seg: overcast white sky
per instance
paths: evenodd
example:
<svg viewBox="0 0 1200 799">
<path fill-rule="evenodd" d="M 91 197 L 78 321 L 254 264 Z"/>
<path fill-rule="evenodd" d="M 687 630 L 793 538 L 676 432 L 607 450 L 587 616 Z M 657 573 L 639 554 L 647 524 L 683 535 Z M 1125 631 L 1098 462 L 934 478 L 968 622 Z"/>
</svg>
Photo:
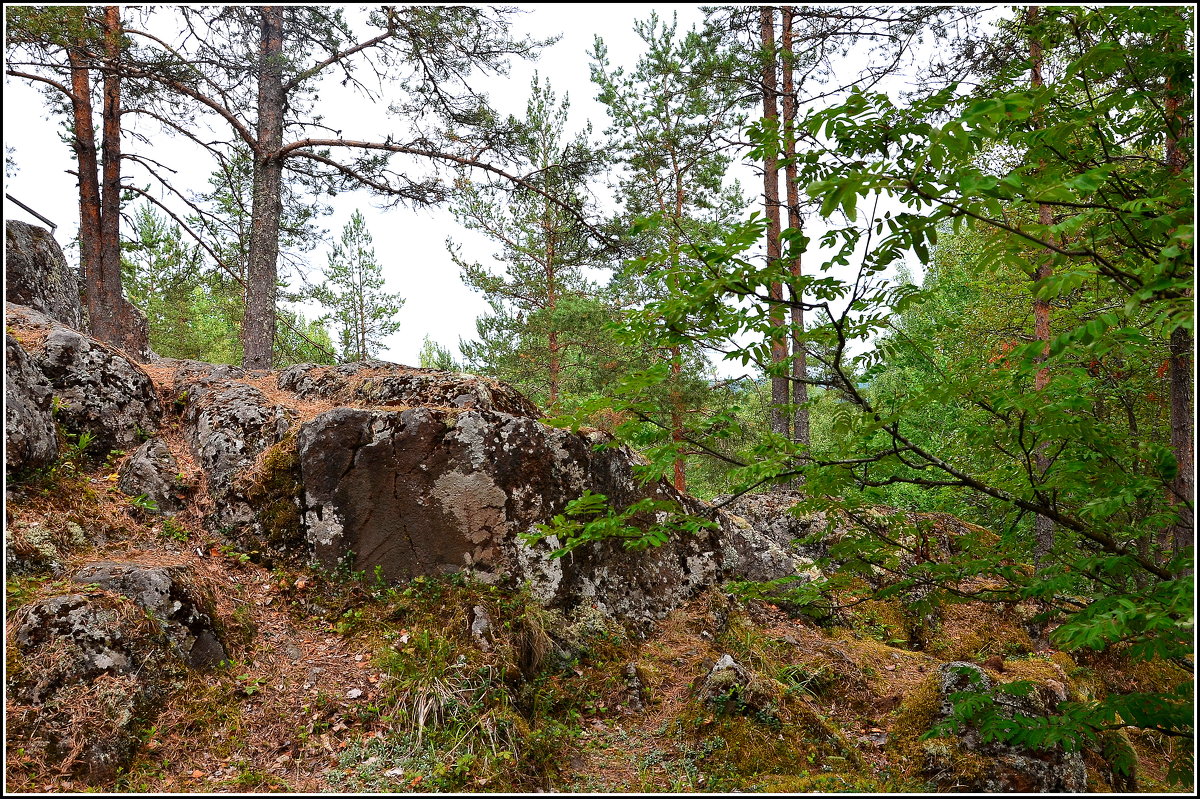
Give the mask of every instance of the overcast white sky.
<svg viewBox="0 0 1200 799">
<path fill-rule="evenodd" d="M 400 331 L 388 338 L 381 358 L 416 365 L 423 338 L 427 335 L 456 354 L 460 337 L 474 338 L 476 317 L 488 309 L 483 297 L 465 288 L 444 246 L 448 235 L 463 244 L 466 256 L 487 264 L 496 247 L 481 237 L 460 228 L 446 209 L 413 210 L 402 206 L 384 210 L 375 207 L 377 201 L 363 190 L 328 198 L 334 214 L 321 220 L 330 240 L 335 239 L 356 208 L 362 211 L 373 236 L 377 257 L 385 271 L 388 291 L 400 293 L 407 301 L 399 315 Z M 632 66 L 641 52 L 641 42 L 633 31 L 634 20 L 647 18 L 653 8 L 667 21 L 677 12 L 681 32 L 703 18 L 696 5 L 673 4 L 535 4 L 519 17 L 515 30 L 541 38 L 561 34 L 560 42 L 545 50 L 536 62 L 514 60 L 509 78 L 485 84 L 497 110 L 522 116 L 533 70 L 549 78 L 560 97 L 567 92 L 571 100 L 571 126 L 582 127 L 590 118 L 597 136 L 608 126 L 604 107 L 594 100 L 595 88 L 589 78 L 590 51 L 596 34 L 606 41 L 613 64 Z M 4 136 L 6 148 L 12 148 L 19 172 L 6 179 L 6 191 L 58 224 L 56 239 L 65 246 L 77 233 L 77 197 L 70 149 L 60 138 L 63 118 L 50 116 L 40 93 L 23 80 L 6 78 L 4 97 Z M 183 183 L 199 190 L 214 166 L 179 139 L 163 138 L 155 143 L 155 158 L 179 167 Z M 322 101 L 327 123 L 343 129 L 347 138 L 382 138 L 386 126 L 367 130 L 376 111 L 362 101 L 349 98 L 339 106 Z M 314 273 L 325 265 L 327 247 L 322 246 L 308 255 Z M 6 199 L 4 217 L 37 221 Z M 761 191 L 751 173 L 738 174 L 744 188 L 753 193 Z M 78 259 L 72 249 L 67 258 Z"/>
</svg>

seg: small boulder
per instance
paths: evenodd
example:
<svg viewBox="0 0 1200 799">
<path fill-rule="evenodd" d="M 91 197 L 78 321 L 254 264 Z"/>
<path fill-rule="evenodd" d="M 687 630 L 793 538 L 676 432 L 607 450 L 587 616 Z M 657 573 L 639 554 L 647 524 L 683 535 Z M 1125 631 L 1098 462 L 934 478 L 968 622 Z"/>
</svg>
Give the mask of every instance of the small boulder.
<svg viewBox="0 0 1200 799">
<path fill-rule="evenodd" d="M 7 682 L 6 734 L 8 746 L 23 748 L 28 755 L 57 764 L 64 774 L 79 774 L 95 782 L 110 781 L 135 753 L 141 731 L 151 723 L 171 681 L 184 670 L 166 638 L 136 604 L 111 593 L 66 594 L 37 601 L 18 609 L 9 628 Z"/>
<path fill-rule="evenodd" d="M 227 659 L 227 653 L 213 625 L 211 615 L 205 611 L 206 602 L 199 597 L 197 590 L 187 584 L 185 566 L 148 566 L 135 563 L 113 562 L 96 562 L 81 568 L 72 578 L 77 585 L 94 585 L 130 598 L 158 621 L 179 658 L 192 668 L 210 668 Z"/>
<path fill-rule="evenodd" d="M 145 442 L 139 447 L 120 469 L 117 486 L 119 490 L 131 497 L 143 496 L 152 501 L 161 513 L 172 515 L 185 509 L 187 492 L 178 479 L 179 464 L 162 439 L 156 437 Z"/>
<path fill-rule="evenodd" d="M 494 632 L 492 620 L 484 606 L 477 605 L 472 608 L 470 631 L 472 637 L 482 652 L 492 652 Z"/>
<path fill-rule="evenodd" d="M 628 707 L 635 712 L 643 711 L 649 699 L 649 693 L 644 682 L 641 671 L 635 662 L 628 662 L 624 668 L 625 694 L 625 700 Z"/>
<path fill-rule="evenodd" d="M 1059 745 L 1046 749 L 1031 749 L 983 739 L 978 729 L 969 725 L 953 736 L 932 739 L 924 743 L 926 772 L 939 788 L 986 793 L 1007 793 L 1086 792 L 1088 788 L 1084 759 L 1081 751 L 1067 752 Z M 990 693 L 995 684 L 979 665 L 961 661 L 941 664 L 935 677 L 940 700 L 936 722 L 950 717 L 954 705 L 949 696 L 956 693 Z M 1024 697 L 999 692 L 995 697 L 998 714 L 1006 718 L 1044 716 L 1054 712 L 1067 695 L 1062 685 L 1039 684 Z"/>
<path fill-rule="evenodd" d="M 701 686 L 700 691 L 701 700 L 723 713 L 755 716 L 764 720 L 775 718 L 782 695 L 782 686 L 777 683 L 760 678 L 728 654 L 723 654 L 712 667 Z"/>
</svg>

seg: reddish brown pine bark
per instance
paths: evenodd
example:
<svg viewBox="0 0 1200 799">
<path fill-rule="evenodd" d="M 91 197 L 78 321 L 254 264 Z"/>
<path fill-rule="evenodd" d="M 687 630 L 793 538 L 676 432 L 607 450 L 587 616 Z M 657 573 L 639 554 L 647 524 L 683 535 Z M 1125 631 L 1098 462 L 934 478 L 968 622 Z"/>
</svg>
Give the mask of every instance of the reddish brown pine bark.
<svg viewBox="0 0 1200 799">
<path fill-rule="evenodd" d="M 102 172 L 100 190 L 100 234 L 98 282 L 93 290 L 98 296 L 96 305 L 103 307 L 92 312 L 93 333 L 98 337 L 121 348 L 140 361 L 149 357 L 148 329 L 146 319 L 136 307 L 125 298 L 122 284 L 120 239 L 122 102 L 121 97 L 121 47 L 122 25 L 118 6 L 105 6 L 104 28 L 106 69 L 103 80 Z"/>
<path fill-rule="evenodd" d="M 763 49 L 762 81 L 764 121 L 768 129 L 776 129 L 778 122 L 778 88 L 774 20 L 775 7 L 766 6 L 760 9 L 761 38 Z M 764 160 L 764 210 L 767 221 L 766 240 L 766 257 L 772 265 L 781 258 L 779 174 L 778 158 L 773 148 L 768 147 Z M 787 338 L 783 330 L 784 322 L 782 282 L 772 282 L 769 287 L 769 322 L 772 329 L 771 348 L 772 365 L 782 369 L 788 354 Z M 770 422 L 772 431 L 785 437 L 789 435 L 789 422 L 784 408 L 789 402 L 788 379 L 784 373 L 771 377 L 772 399 Z"/>
<path fill-rule="evenodd" d="M 1047 300 L 1033 299 L 1034 331 L 1035 339 L 1044 342 L 1043 352 L 1035 359 L 1040 363 L 1045 361 L 1049 353 L 1050 331 L 1050 304 Z M 1035 558 L 1039 564 L 1054 547 L 1055 529 L 1053 521 L 1039 514 L 1035 520 Z M 1043 50 L 1040 41 L 1031 31 L 1030 50 L 1031 76 L 1030 81 L 1031 88 L 1036 89 L 1044 86 L 1042 74 Z M 1051 465 L 1047 453 L 1049 441 L 1041 441 L 1035 451 L 1035 463 L 1038 479 L 1043 478 Z M 1050 385 L 1050 367 L 1042 366 L 1035 375 L 1035 390 L 1041 392 Z M 1040 225 L 1048 226 L 1053 222 L 1049 205 L 1038 204 L 1038 220 Z M 1038 266 L 1033 279 L 1040 281 L 1052 276 L 1052 267 L 1047 261 Z M 1038 21 L 1039 11 L 1038 7 L 1028 7 L 1027 12 L 1027 24 L 1032 28 Z"/>
<path fill-rule="evenodd" d="M 1194 507 L 1195 493 L 1194 470 L 1193 369 L 1193 339 L 1184 328 L 1176 328 L 1171 334 L 1169 343 L 1170 357 L 1169 364 L 1171 445 L 1177 462 L 1177 474 L 1171 485 L 1171 503 L 1177 506 L 1178 518 L 1169 528 L 1166 544 L 1175 555 L 1194 542 Z M 1180 134 L 1190 122 L 1179 115 L 1179 98 L 1168 79 L 1164 107 L 1167 129 L 1164 157 L 1172 177 L 1178 177 L 1187 163 L 1188 155 L 1178 144 Z M 1168 40 L 1167 47 L 1178 46 Z"/>
<path fill-rule="evenodd" d="M 261 16 L 259 49 L 256 144 L 254 148 L 252 212 L 247 271 L 245 314 L 242 333 L 244 367 L 251 369 L 270 369 L 273 364 L 278 266 L 278 233 L 281 205 L 283 161 L 279 154 L 283 141 L 284 110 L 285 94 L 283 84 L 283 11 L 281 6 L 264 6 L 259 11 Z"/>
<path fill-rule="evenodd" d="M 102 26 L 104 49 L 102 91 L 101 145 L 98 151 L 95 139 L 95 123 L 90 72 L 99 66 L 81 23 L 79 36 L 66 50 L 70 67 L 74 142 L 79 183 L 80 227 L 79 231 L 81 268 L 84 276 L 87 326 L 92 335 L 105 342 L 124 349 L 134 358 L 142 361 L 149 355 L 145 319 L 123 296 L 120 262 L 121 92 L 120 62 L 121 56 L 121 20 L 118 6 L 106 6 Z"/>
<path fill-rule="evenodd" d="M 90 64 L 86 52 L 86 43 L 80 39 L 68 48 L 67 54 L 71 72 L 71 94 L 73 129 L 73 148 L 75 152 L 79 185 L 80 239 L 80 262 L 85 284 L 85 302 L 90 324 L 95 331 L 96 319 L 105 317 L 101 285 L 101 203 L 98 171 L 99 163 L 94 134 L 94 124 L 91 97 Z"/>
<path fill-rule="evenodd" d="M 799 232 L 802 228 L 798 191 L 796 157 L 795 125 L 797 113 L 797 98 L 794 84 L 793 23 L 796 8 L 786 5 L 782 10 L 782 49 L 783 137 L 785 164 L 784 170 L 789 229 Z M 807 359 L 803 341 L 804 319 L 801 297 L 795 287 L 801 275 L 801 255 L 797 253 L 791 263 L 793 286 L 791 293 L 791 394 L 795 407 L 792 423 L 793 441 L 806 446 L 810 443 L 808 408 L 804 407 L 808 400 L 807 385 Z"/>
</svg>

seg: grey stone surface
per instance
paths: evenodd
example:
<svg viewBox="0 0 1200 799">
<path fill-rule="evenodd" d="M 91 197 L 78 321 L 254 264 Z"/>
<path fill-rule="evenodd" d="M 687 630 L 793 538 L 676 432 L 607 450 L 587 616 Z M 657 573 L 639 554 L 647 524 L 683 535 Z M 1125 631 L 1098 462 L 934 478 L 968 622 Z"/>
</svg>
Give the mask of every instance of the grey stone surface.
<svg viewBox="0 0 1200 799">
<path fill-rule="evenodd" d="M 471 375 L 410 367 L 377 360 L 368 360 L 332 366 L 301 364 L 282 370 L 278 379 L 279 388 L 295 392 L 302 399 L 319 397 L 347 404 L 378 406 L 426 406 L 498 411 L 537 419 L 542 415 L 532 403 L 511 386 Z"/>
<path fill-rule="evenodd" d="M 237 483 L 238 476 L 252 467 L 260 453 L 279 442 L 293 426 L 294 412 L 270 402 L 262 392 L 247 384 L 213 377 L 211 372 L 189 376 L 176 371 L 175 388 L 182 398 L 184 431 L 189 448 L 206 475 L 208 490 L 217 508 L 208 521 L 221 528 L 255 528 L 254 512 Z"/>
<path fill-rule="evenodd" d="M 482 651 L 489 652 L 494 648 L 492 642 L 493 632 L 492 620 L 484 606 L 477 605 L 472 608 L 472 616 L 470 630 L 473 639 Z"/>
<path fill-rule="evenodd" d="M 932 739 L 926 743 L 926 771 L 939 787 L 988 793 L 1079 793 L 1088 791 L 1086 770 L 1082 752 L 1066 752 L 1061 745 L 1046 749 L 1033 749 L 985 740 L 976 728 L 968 725 L 948 743 L 943 739 Z M 983 668 L 969 662 L 951 662 L 940 665 L 937 675 L 940 696 L 939 721 L 949 716 L 952 710 L 951 693 L 988 693 L 995 686 Z M 1037 685 L 1026 697 L 1000 693 L 996 697 L 997 712 L 1004 718 L 1043 716 L 1054 712 L 1066 696 L 1064 686 L 1049 680 L 1047 684 Z M 967 777 L 956 768 L 952 748 L 973 753 L 984 766 L 981 772 Z"/>
<path fill-rule="evenodd" d="M 153 501 L 160 512 L 166 514 L 176 514 L 186 507 L 187 492 L 177 478 L 180 466 L 162 439 L 155 437 L 143 443 L 121 467 L 117 483 L 119 490 L 131 497 L 144 496 Z"/>
<path fill-rule="evenodd" d="M 614 539 L 582 547 L 561 558 L 549 557 L 558 544 L 547 540 L 528 547 L 518 537 L 547 521 L 586 490 L 603 494 L 620 509 L 644 497 L 672 500 L 688 513 L 708 515 L 712 510 L 661 482 L 643 486 L 633 475 L 634 456 L 624 447 L 596 450 L 597 437 L 544 426 L 531 418 L 490 411 L 416 408 L 397 413 L 338 407 L 301 426 L 297 439 L 306 534 L 318 560 L 330 567 L 352 557 L 352 569 L 373 572 L 377 566 L 388 580 L 463 570 L 529 579 L 535 598 L 551 608 L 593 603 L 607 614 L 642 623 L 658 618 L 725 575 L 724 555 L 718 530 L 680 536 L 659 547 L 631 551 Z"/>
<path fill-rule="evenodd" d="M 69 433 L 89 433 L 94 437 L 88 453 L 102 455 L 113 449 L 131 449 L 158 430 L 163 410 L 151 380 L 138 365 L 115 349 L 67 327 L 34 310 L 9 303 L 6 307 L 6 321 L 11 326 L 19 327 L 36 342 L 25 349 L 49 382 L 58 401 L 57 418 Z"/>
<path fill-rule="evenodd" d="M 149 625 L 141 608 L 105 593 L 75 593 L 46 598 L 17 609 L 12 621 L 12 641 L 17 651 L 6 674 L 7 697 L 6 738 L 9 745 L 58 764 L 63 774 L 82 774 L 95 781 L 111 779 L 129 762 L 139 743 L 139 733 L 151 724 L 174 676 L 184 670 L 164 635 Z"/>
<path fill-rule="evenodd" d="M 5 225 L 6 232 L 5 265 L 5 301 L 28 306 L 71 328 L 78 330 L 84 330 L 84 316 L 80 298 L 80 280 L 78 274 L 68 266 L 61 250 L 50 231 L 38 226 L 15 220 L 6 220 Z"/>
<path fill-rule="evenodd" d="M 158 620 L 179 657 L 192 668 L 210 668 L 228 658 L 209 614 L 193 588 L 189 587 L 185 568 L 181 566 L 147 566 L 142 564 L 105 561 L 89 564 L 74 573 L 73 582 L 82 585 L 93 584 L 128 597 Z"/>
<path fill-rule="evenodd" d="M 57 458 L 59 438 L 52 414 L 52 387 L 35 363 L 11 335 L 5 334 L 5 465 L 9 473 L 46 466 Z"/>
</svg>

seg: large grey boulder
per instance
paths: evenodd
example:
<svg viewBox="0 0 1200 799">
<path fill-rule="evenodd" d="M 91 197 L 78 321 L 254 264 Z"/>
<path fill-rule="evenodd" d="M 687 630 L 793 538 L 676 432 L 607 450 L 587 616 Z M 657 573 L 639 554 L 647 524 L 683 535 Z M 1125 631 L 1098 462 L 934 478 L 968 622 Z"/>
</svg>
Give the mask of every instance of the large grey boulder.
<svg viewBox="0 0 1200 799">
<path fill-rule="evenodd" d="M 68 266 L 61 250 L 49 230 L 20 221 L 6 220 L 5 225 L 6 234 L 5 251 L 5 301 L 30 307 L 69 327 L 79 330 L 84 329 L 84 316 L 80 298 L 80 281 L 77 273 Z"/>
<path fill-rule="evenodd" d="M 56 458 L 59 444 L 57 431 L 52 414 L 52 386 L 13 336 L 5 334 L 5 448 L 6 469 L 12 472 L 46 466 Z"/>
<path fill-rule="evenodd" d="M 258 388 L 232 379 L 222 379 L 222 375 L 237 374 L 234 367 L 206 371 L 195 367 L 195 362 L 187 362 L 175 372 L 174 385 L 183 407 L 184 432 L 189 448 L 204 472 L 209 493 L 216 509 L 207 521 L 233 536 L 243 532 L 256 533 L 259 522 L 238 478 L 249 471 L 262 452 L 281 441 L 293 427 L 294 411 L 271 402 Z"/>
<path fill-rule="evenodd" d="M 609 615 L 640 623 L 659 618 L 701 590 L 756 565 L 752 550 L 770 551 L 770 544 L 745 525 L 736 526 L 701 502 L 678 492 L 661 480 L 644 486 L 633 476 L 637 457 L 625 447 L 596 448 L 607 439 L 603 433 L 576 433 L 543 425 L 533 418 L 489 410 L 453 410 L 423 407 L 394 412 L 340 407 L 301 425 L 296 441 L 305 533 L 317 559 L 330 568 L 347 561 L 354 570 L 380 574 L 387 579 L 469 570 L 484 579 L 509 578 L 530 583 L 535 598 L 549 607 L 594 606 Z M 548 521 L 586 491 L 604 495 L 620 510 L 645 497 L 670 502 L 686 513 L 716 521 L 716 528 L 676 536 L 661 546 L 632 551 L 613 539 L 581 546 L 559 559 L 550 556 L 561 543 L 547 538 L 530 546 L 519 537 Z M 743 558 L 727 539 L 736 536 L 748 554 Z M 795 562 L 786 558 L 776 565 L 790 574 Z"/>
<path fill-rule="evenodd" d="M 162 415 L 162 408 L 152 381 L 138 365 L 117 350 L 74 330 L 32 309 L 8 303 L 6 307 L 6 321 L 9 327 L 19 329 L 18 342 L 27 341 L 23 347 L 49 382 L 58 401 L 57 418 L 70 434 L 90 433 L 93 438 L 88 453 L 102 455 L 113 449 L 132 448 L 157 431 Z"/>
<path fill-rule="evenodd" d="M 925 744 L 926 759 L 925 770 L 939 788 L 982 793 L 1082 793 L 1088 790 L 1087 775 L 1082 752 L 1068 752 L 1060 745 L 1044 749 L 1033 749 L 985 740 L 977 728 L 968 725 L 952 738 L 934 738 Z M 940 665 L 937 676 L 940 703 L 936 722 L 950 717 L 953 704 L 950 698 L 954 693 L 990 693 L 994 687 L 992 679 L 977 665 L 966 662 L 951 662 Z M 1000 692 L 995 697 L 997 712 L 1004 718 L 1045 716 L 1054 712 L 1067 698 L 1064 686 L 1054 681 L 1045 681 L 1022 697 Z M 974 765 L 967 774 L 959 765 L 965 753 Z"/>
<path fill-rule="evenodd" d="M 826 514 L 821 512 L 804 514 L 794 512 L 793 508 L 806 497 L 799 491 L 775 489 L 767 492 L 745 494 L 722 505 L 722 509 L 744 521 L 783 550 L 813 558 L 826 554 L 825 548 L 819 545 L 798 546 L 795 542 L 828 528 Z M 715 501 L 719 504 L 726 498 L 718 497 Z"/>
</svg>

